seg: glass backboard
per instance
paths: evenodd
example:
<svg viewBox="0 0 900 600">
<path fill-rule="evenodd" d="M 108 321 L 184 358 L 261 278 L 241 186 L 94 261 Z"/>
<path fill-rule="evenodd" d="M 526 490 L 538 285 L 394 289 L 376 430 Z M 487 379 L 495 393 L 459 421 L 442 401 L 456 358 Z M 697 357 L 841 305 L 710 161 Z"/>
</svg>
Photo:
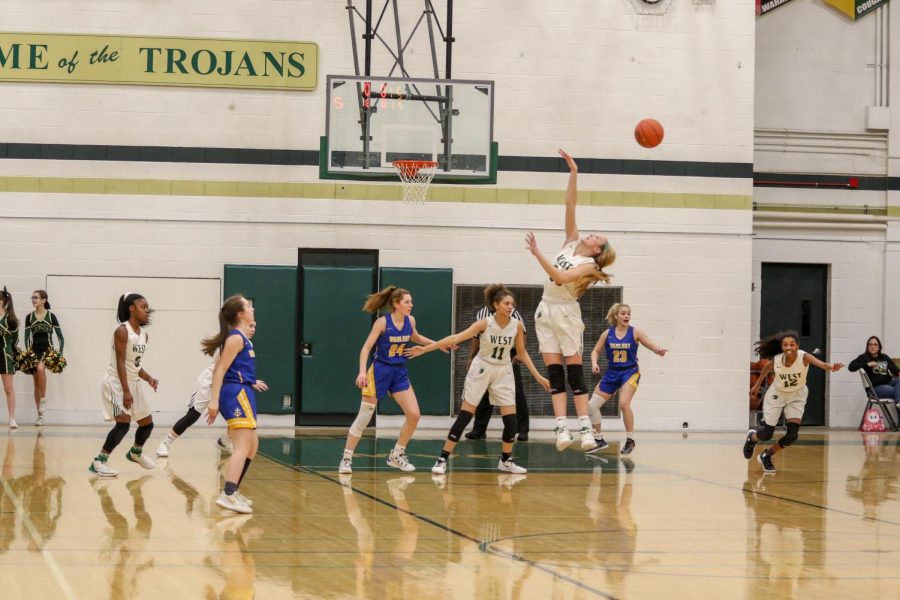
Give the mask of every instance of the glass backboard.
<svg viewBox="0 0 900 600">
<path fill-rule="evenodd" d="M 325 154 L 323 175 L 332 177 L 351 176 L 397 176 L 391 162 L 395 160 L 421 160 L 438 162 L 435 179 L 485 179 L 496 175 L 493 153 L 493 113 L 494 83 L 490 81 L 472 81 L 435 79 L 383 78 L 328 75 L 327 82 L 326 136 L 323 146 Z"/>
</svg>

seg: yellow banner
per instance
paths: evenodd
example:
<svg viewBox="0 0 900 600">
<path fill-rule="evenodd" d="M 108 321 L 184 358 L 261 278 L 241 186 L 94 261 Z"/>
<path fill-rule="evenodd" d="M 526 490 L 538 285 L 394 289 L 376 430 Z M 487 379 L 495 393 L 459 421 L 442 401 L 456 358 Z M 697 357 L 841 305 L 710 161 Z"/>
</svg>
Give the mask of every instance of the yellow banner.
<svg viewBox="0 0 900 600">
<path fill-rule="evenodd" d="M 317 85 L 318 48 L 315 43 L 299 42 L 182 38 L 43 34 L 32 33 L 0 33 L 0 81 L 12 81 L 218 87 L 293 90 L 313 90 Z"/>
</svg>

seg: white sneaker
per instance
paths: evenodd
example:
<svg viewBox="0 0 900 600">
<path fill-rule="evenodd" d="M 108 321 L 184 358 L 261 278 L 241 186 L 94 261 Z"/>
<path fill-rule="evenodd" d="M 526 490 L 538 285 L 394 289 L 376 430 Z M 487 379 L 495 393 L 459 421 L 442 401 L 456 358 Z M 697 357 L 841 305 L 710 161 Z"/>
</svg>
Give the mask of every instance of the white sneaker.
<svg viewBox="0 0 900 600">
<path fill-rule="evenodd" d="M 251 507 L 253 506 L 253 501 L 242 494 L 238 491 L 233 495 L 237 496 L 240 501 Z"/>
<path fill-rule="evenodd" d="M 146 469 L 151 469 L 155 468 L 156 464 L 153 460 L 146 456 L 142 454 L 134 454 L 130 449 L 126 454 L 126 459 L 130 461 L 138 464 L 142 467 Z"/>
<path fill-rule="evenodd" d="M 348 458 L 342 458 L 339 464 L 338 473 L 341 474 L 352 474 L 352 459 Z"/>
<path fill-rule="evenodd" d="M 447 476 L 444 474 L 432 474 L 432 480 L 436 487 L 440 490 L 445 490 L 447 483 Z"/>
<path fill-rule="evenodd" d="M 15 419 L 10 418 L 9 421 L 9 429 L 17 429 L 18 427 L 18 425 Z"/>
<path fill-rule="evenodd" d="M 387 461 L 387 465 L 398 469 L 404 472 L 411 472 L 415 471 L 415 466 L 410 463 L 405 453 L 396 453 L 392 450 L 389 455 Z"/>
<path fill-rule="evenodd" d="M 528 470 L 514 463 L 512 459 L 510 459 L 506 461 L 498 460 L 498 470 L 506 472 L 516 474 L 526 474 Z"/>
<path fill-rule="evenodd" d="M 414 476 L 403 476 L 384 481 L 386 485 L 393 496 L 402 495 L 405 490 L 408 486 L 416 481 Z"/>
<path fill-rule="evenodd" d="M 432 473 L 438 475 L 442 475 L 446 474 L 447 470 L 447 460 L 439 458 L 434 465 L 431 470 Z"/>
<path fill-rule="evenodd" d="M 557 438 L 556 447 L 558 451 L 562 451 L 569 447 L 573 443 L 573 439 L 570 433 L 567 428 L 563 427 L 556 427 L 555 430 Z"/>
<path fill-rule="evenodd" d="M 232 440 L 228 437 L 221 437 L 216 440 L 216 447 L 220 450 L 230 454 L 234 452 L 233 444 Z"/>
<path fill-rule="evenodd" d="M 118 475 L 118 472 L 110 467 L 105 460 L 102 461 L 95 457 L 89 467 L 89 471 L 102 477 L 113 477 Z"/>
<path fill-rule="evenodd" d="M 516 484 L 527 479 L 527 475 L 521 474 L 505 473 L 497 476 L 498 482 L 498 486 L 505 487 L 510 489 Z"/>
<path fill-rule="evenodd" d="M 159 457 L 169 457 L 169 447 L 165 440 L 160 444 L 155 454 Z"/>
<path fill-rule="evenodd" d="M 239 498 L 238 494 L 226 495 L 224 490 L 216 500 L 216 504 L 221 507 L 242 514 L 251 514 L 254 510 Z"/>
<path fill-rule="evenodd" d="M 34 425 L 37 426 L 43 426 L 44 424 L 44 416 L 41 414 L 39 414 L 35 421 Z"/>
<path fill-rule="evenodd" d="M 598 445 L 594 438 L 593 432 L 589 428 L 585 428 L 580 429 L 579 434 L 581 438 L 581 449 L 584 451 L 588 451 L 595 450 Z"/>
</svg>

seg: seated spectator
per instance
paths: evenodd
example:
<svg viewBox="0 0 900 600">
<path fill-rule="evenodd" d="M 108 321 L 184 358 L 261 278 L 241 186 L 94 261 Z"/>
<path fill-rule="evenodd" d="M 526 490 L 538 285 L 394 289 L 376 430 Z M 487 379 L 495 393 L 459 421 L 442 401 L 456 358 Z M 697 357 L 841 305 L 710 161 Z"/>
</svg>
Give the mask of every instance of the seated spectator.
<svg viewBox="0 0 900 600">
<path fill-rule="evenodd" d="M 900 406 L 900 370 L 890 357 L 883 353 L 880 339 L 876 336 L 872 336 L 867 340 L 866 352 L 860 355 L 849 364 L 848 369 L 855 372 L 861 368 L 866 372 L 873 385 L 875 392 L 879 398 L 891 398 Z"/>
</svg>

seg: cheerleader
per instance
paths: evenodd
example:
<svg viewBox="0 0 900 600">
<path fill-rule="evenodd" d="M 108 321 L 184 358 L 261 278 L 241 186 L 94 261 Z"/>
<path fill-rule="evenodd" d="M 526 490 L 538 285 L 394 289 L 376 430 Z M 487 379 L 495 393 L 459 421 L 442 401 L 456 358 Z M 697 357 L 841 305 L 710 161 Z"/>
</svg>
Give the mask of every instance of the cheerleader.
<svg viewBox="0 0 900 600">
<path fill-rule="evenodd" d="M 37 357 L 37 365 L 33 374 L 34 384 L 34 399 L 38 415 L 34 425 L 43 425 L 46 400 L 46 368 L 42 358 L 48 351 L 54 349 L 52 335 L 55 331 L 59 345 L 59 353 L 63 354 L 64 340 L 58 319 L 51 311 L 46 290 L 35 290 L 32 294 L 31 299 L 34 310 L 27 315 L 25 323 L 25 346 L 27 350 L 31 350 Z"/>
<path fill-rule="evenodd" d="M 512 294 L 503 284 L 495 284 L 484 288 L 485 302 L 495 313 L 476 322 L 464 331 L 435 342 L 406 350 L 406 356 L 414 357 L 438 349 L 454 346 L 475 336 L 479 336 L 479 351 L 470 364 L 465 381 L 462 404 L 458 417 L 451 427 L 441 453 L 432 469 L 432 474 L 441 475 L 446 473 L 448 459 L 473 415 L 480 400 L 488 391 L 491 404 L 499 405 L 504 426 L 502 437 L 502 449 L 498 469 L 505 472 L 523 474 L 528 471 L 512 461 L 511 454 L 517 431 L 515 387 L 510 354 L 514 347 L 517 355 L 538 382 L 546 391 L 550 391 L 550 383 L 537 370 L 526 351 L 524 339 L 524 326 L 521 321 L 512 318 L 515 302 Z"/>
<path fill-rule="evenodd" d="M 602 270 L 614 262 L 616 254 L 605 235 L 593 234 L 580 237 L 575 217 L 577 198 L 577 165 L 568 153 L 558 150 L 570 170 L 565 202 L 565 243 L 552 262 L 539 251 L 534 234 L 529 232 L 526 238 L 527 247 L 547 274 L 542 297 L 535 314 L 535 330 L 543 360 L 548 370 L 554 414 L 556 418 L 556 447 L 560 452 L 572 444 L 573 439 L 567 427 L 567 404 L 566 379 L 571 389 L 579 424 L 579 434 L 582 449 L 588 451 L 597 448 L 592 434 L 588 398 L 582 363 L 584 325 L 578 300 L 590 286 L 597 282 L 607 282 L 610 276 Z"/>
<path fill-rule="evenodd" d="M 219 312 L 220 329 L 217 334 L 202 341 L 203 350 L 209 357 L 219 353 L 213 370 L 207 422 L 212 425 L 220 411 L 227 422 L 234 449 L 226 465 L 224 489 L 216 501 L 220 507 L 240 513 L 248 514 L 253 512 L 252 502 L 239 492 L 239 487 L 257 452 L 259 443 L 257 429 L 255 392 L 253 386 L 256 382 L 255 371 L 255 354 L 249 338 L 251 325 L 254 321 L 254 307 L 243 295 L 235 295 L 227 298 Z"/>
<path fill-rule="evenodd" d="M 16 398 L 13 382 L 13 377 L 16 370 L 16 349 L 18 338 L 19 323 L 15 313 L 12 297 L 5 287 L 0 292 L 0 346 L 2 346 L 2 355 L 0 355 L 0 375 L 7 401 L 9 421 L 8 425 L 10 429 L 16 429 L 18 426 L 15 420 Z"/>
<path fill-rule="evenodd" d="M 108 465 L 108 459 L 113 450 L 119 445 L 129 431 L 132 419 L 138 423 L 133 445 L 126 455 L 126 459 L 148 469 L 155 468 L 155 463 L 142 453 L 143 446 L 149 438 L 153 428 L 153 423 L 149 404 L 144 397 L 140 380 L 144 381 L 156 392 L 159 382 L 147 373 L 140 363 L 147 346 L 148 336 L 145 327 L 149 324 L 151 311 L 147 300 L 139 293 L 129 292 L 120 297 L 117 310 L 118 325 L 113 334 L 111 358 L 102 387 L 102 408 L 105 421 L 115 421 L 115 425 L 108 435 L 98 455 L 92 461 L 88 471 L 103 477 L 113 477 L 119 473 Z"/>
<path fill-rule="evenodd" d="M 213 361 L 199 376 L 189 402 L 187 413 L 176 423 L 157 449 L 157 457 L 168 457 L 171 445 L 190 427 L 198 420 L 209 404 L 212 384 L 212 378 L 215 362 L 219 354 L 214 350 L 212 355 Z M 233 445 L 226 429 L 226 431 L 216 440 L 217 448 L 229 453 L 233 451 Z M 267 391 L 268 387 L 264 381 L 256 380 L 252 387 L 259 392 Z M 256 330 L 256 321 L 249 324 L 247 338 L 251 340 Z"/>
</svg>

